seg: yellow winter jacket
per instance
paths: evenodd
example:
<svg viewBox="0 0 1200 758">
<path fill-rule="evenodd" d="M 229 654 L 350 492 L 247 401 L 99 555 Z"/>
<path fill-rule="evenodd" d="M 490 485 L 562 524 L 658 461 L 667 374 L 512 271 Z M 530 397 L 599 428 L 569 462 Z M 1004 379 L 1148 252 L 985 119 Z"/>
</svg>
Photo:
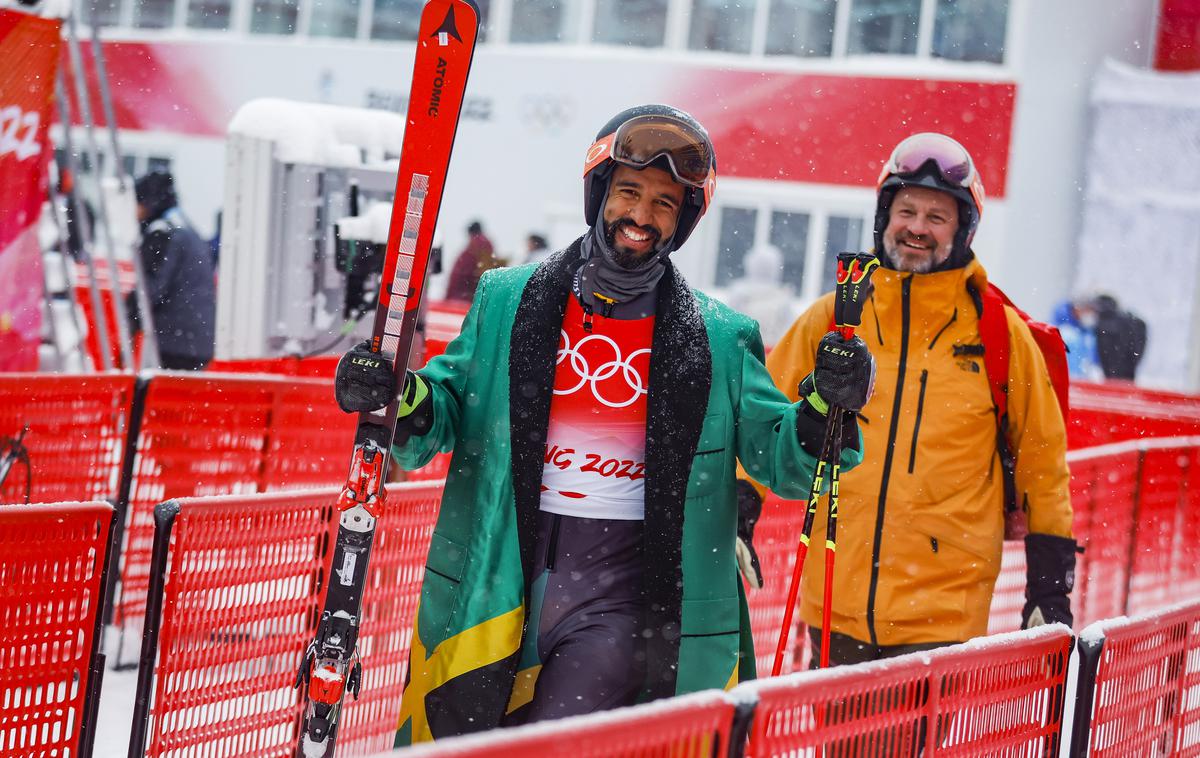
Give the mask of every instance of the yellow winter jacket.
<svg viewBox="0 0 1200 758">
<path fill-rule="evenodd" d="M 996 445 L 996 424 L 987 376 L 979 351 L 962 348 L 980 345 L 977 308 L 967 285 L 982 293 L 986 287 L 986 272 L 976 260 L 963 269 L 919 275 L 879 268 L 873 277 L 875 292 L 865 308 L 859 333 L 877 359 L 874 395 L 863 410 L 864 462 L 841 477 L 831 629 L 874 644 L 891 645 L 964 640 L 986 634 L 994 584 L 1000 568 L 1003 537 L 1003 480 Z M 1017 502 L 1027 508 L 1030 531 L 1071 537 L 1071 516 L 1065 428 L 1041 354 L 1023 320 L 1006 307 L 1011 344 L 1007 403 L 1016 467 Z M 800 381 L 812 370 L 818 341 L 831 328 L 833 293 L 818 300 L 796 322 L 768 356 L 767 366 L 778 386 L 795 401 Z M 821 626 L 826 508 L 821 504 L 804 572 L 801 614 L 807 624 Z"/>
</svg>

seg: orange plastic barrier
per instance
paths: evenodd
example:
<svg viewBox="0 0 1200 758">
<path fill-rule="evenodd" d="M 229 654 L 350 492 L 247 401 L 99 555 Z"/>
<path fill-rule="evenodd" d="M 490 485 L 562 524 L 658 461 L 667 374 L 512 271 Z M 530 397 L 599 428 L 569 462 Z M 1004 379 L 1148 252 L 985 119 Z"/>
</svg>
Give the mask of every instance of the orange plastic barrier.
<svg viewBox="0 0 1200 758">
<path fill-rule="evenodd" d="M 336 527 L 334 514 L 337 489 L 267 494 L 181 499 L 158 506 L 148 630 L 143 641 L 131 745 L 149 756 L 201 754 L 214 758 L 292 754 L 301 704 L 293 686 L 303 651 L 314 635 L 325 565 Z M 347 702 L 339 734 L 338 755 L 365 754 L 391 748 L 406 669 L 410 629 L 441 489 L 438 483 L 390 485 L 371 556 L 370 585 L 364 597 L 362 632 L 358 647 L 364 670 L 361 699 Z"/>
<path fill-rule="evenodd" d="M 1200 602 L 1193 601 L 1170 611 L 1136 619 L 1115 619 L 1098 623 L 1081 632 L 1079 679 L 1071 756 L 1098 758 L 1124 758 L 1128 756 L 1200 756 L 1200 703 L 1194 694 L 1200 685 Z"/>
<path fill-rule="evenodd" d="M 1058 754 L 1066 671 L 1073 638 L 1065 628 L 1055 625 L 890 660 L 761 680 L 738 687 L 738 692 L 758 695 L 747 754 L 752 757 L 807 755 L 806 749 L 829 758 L 901 758 L 920 755 L 926 758 L 981 756 L 1053 756 Z"/>
<path fill-rule="evenodd" d="M 107 553 L 114 511 L 107 503 L 89 502 L 0 507 L 0 704 L 0 754 L 10 758 L 31 758 L 54 755 L 90 756 L 93 744 L 96 712 L 104 657 L 99 651 L 99 628 Z"/>
<path fill-rule="evenodd" d="M 512 756 L 535 756 L 542 758 L 723 758 L 729 754 L 730 736 L 735 710 L 734 702 L 729 696 L 717 691 L 708 691 L 604 713 L 444 740 L 404 750 L 401 754 L 408 758 L 508 758 Z"/>
<path fill-rule="evenodd" d="M 128 485 L 125 547 L 122 556 L 121 590 L 115 618 L 122 629 L 122 644 L 118 651 L 118 664 L 123 663 L 127 633 L 135 639 L 144 613 L 153 531 L 153 506 L 170 498 L 245 493 L 343 484 L 353 437 L 354 416 L 342 413 L 330 399 L 332 389 L 330 380 L 267 376 L 225 375 L 202 372 L 188 374 L 159 374 L 140 384 L 136 455 L 126 476 Z"/>
<path fill-rule="evenodd" d="M 130 419 L 134 380 L 131 375 L 80 375 L 0 374 L 0 437 L 16 438 L 26 425 L 30 428 L 22 443 L 28 451 L 29 467 L 19 463 L 13 467 L 0 490 L 0 503 L 24 503 L 28 487 L 31 502 L 117 500 L 118 480 Z"/>
</svg>

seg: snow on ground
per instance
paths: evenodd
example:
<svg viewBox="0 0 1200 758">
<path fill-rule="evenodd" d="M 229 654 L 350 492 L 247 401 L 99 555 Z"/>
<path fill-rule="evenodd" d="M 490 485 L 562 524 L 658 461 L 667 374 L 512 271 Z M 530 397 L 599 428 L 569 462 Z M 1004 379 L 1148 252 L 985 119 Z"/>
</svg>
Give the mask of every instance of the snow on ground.
<svg viewBox="0 0 1200 758">
<path fill-rule="evenodd" d="M 99 707 L 96 739 L 93 754 L 97 758 L 127 755 L 136 692 L 137 670 L 115 671 L 109 668 L 104 671 Z M 108 627 L 105 637 L 105 649 L 108 662 L 115 660 L 116 644 L 119 632 L 115 627 Z"/>
</svg>

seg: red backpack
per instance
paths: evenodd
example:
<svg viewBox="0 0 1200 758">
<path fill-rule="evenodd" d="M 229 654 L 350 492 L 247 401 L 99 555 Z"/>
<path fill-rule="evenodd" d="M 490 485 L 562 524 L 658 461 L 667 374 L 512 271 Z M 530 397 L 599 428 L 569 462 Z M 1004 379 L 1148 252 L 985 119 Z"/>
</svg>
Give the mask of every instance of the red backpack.
<svg viewBox="0 0 1200 758">
<path fill-rule="evenodd" d="M 1028 531 L 1026 512 L 1016 501 L 1015 470 L 1016 462 L 1008 436 L 1007 399 L 1007 384 L 1011 348 L 1004 306 L 1009 305 L 1029 328 L 1035 342 L 1042 353 L 1064 422 L 1069 418 L 1069 375 L 1065 343 L 1056 327 L 1033 319 L 1016 305 L 994 284 L 990 283 L 981 296 L 972 288 L 971 293 L 979 309 L 979 331 L 984 350 L 983 359 L 994 403 L 997 423 L 997 447 L 1000 455 L 1004 477 L 1005 515 L 1005 539 L 1022 539 Z"/>
</svg>

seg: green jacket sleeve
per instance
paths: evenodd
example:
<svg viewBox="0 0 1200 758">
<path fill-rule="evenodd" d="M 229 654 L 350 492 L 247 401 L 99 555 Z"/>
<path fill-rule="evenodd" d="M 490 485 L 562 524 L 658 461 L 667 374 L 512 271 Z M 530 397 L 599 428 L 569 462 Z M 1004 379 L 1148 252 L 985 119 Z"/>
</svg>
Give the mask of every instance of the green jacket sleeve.
<svg viewBox="0 0 1200 758">
<path fill-rule="evenodd" d="M 738 456 L 746 473 L 785 499 L 803 499 L 808 497 L 817 458 L 801 446 L 796 430 L 797 414 L 801 411 L 803 400 L 791 404 L 787 398 L 775 385 L 763 362 L 763 345 L 756 325 L 745 337 L 746 348 L 743 352 L 736 441 Z M 851 469 L 862 461 L 862 442 L 860 434 L 858 449 L 843 449 L 840 460 L 842 471 Z"/>
<path fill-rule="evenodd" d="M 449 452 L 454 448 L 467 390 L 468 378 L 475 360 L 482 314 L 486 307 L 488 277 L 486 273 L 481 279 L 474 299 L 459 334 L 447 347 L 445 352 L 429 361 L 418 373 L 429 382 L 433 405 L 431 429 L 424 435 L 411 437 L 405 445 L 392 445 L 392 456 L 403 469 L 412 470 L 427 465 L 438 452 Z"/>
</svg>

